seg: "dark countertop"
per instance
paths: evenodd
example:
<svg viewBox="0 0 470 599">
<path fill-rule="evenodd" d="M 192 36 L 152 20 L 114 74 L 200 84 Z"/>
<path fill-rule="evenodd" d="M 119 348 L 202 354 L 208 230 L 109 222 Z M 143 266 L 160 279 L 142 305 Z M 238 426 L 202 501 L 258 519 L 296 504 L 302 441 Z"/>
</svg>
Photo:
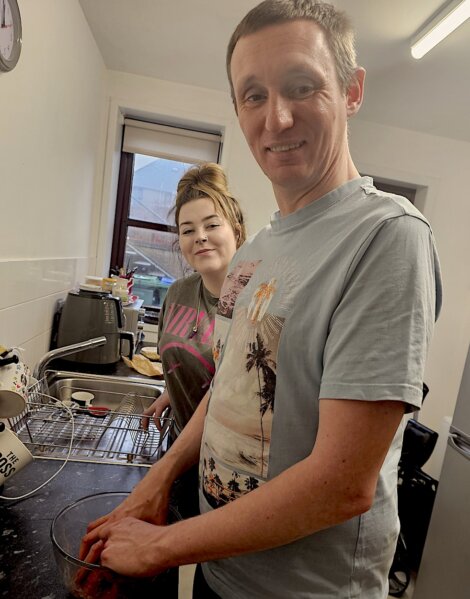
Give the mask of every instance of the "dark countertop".
<svg viewBox="0 0 470 599">
<path fill-rule="evenodd" d="M 71 599 L 66 591 L 55 563 L 50 535 L 50 527 L 53 519 L 64 507 L 85 496 L 106 491 L 130 491 L 148 473 L 148 468 L 140 466 L 112 465 L 74 462 L 70 461 L 56 478 L 30 497 L 15 501 L 0 500 L 0 596 L 15 599 Z M 0 495 L 19 496 L 39 486 L 57 471 L 64 462 L 55 460 L 36 459 L 10 479 L 0 491 Z M 116 364 L 96 367 L 56 359 L 48 368 L 80 372 L 96 373 L 122 377 L 129 376 L 141 378 L 146 382 L 162 384 L 162 380 L 155 377 L 147 377 L 126 366 L 122 360 Z"/>
<path fill-rule="evenodd" d="M 67 599 L 71 597 L 64 588 L 54 560 L 52 545 L 49 537 L 51 523 L 56 514 L 69 504 L 82 497 L 96 493 L 110 491 L 130 491 L 145 475 L 148 471 L 146 467 L 68 462 L 60 474 L 42 489 L 27 499 L 15 501 L 0 500 L 1 541 L 0 548 L 0 596 L 15 599 Z M 28 492 L 49 478 L 62 465 L 61 461 L 36 459 L 7 482 L 0 494 L 8 496 L 18 496 Z"/>
</svg>

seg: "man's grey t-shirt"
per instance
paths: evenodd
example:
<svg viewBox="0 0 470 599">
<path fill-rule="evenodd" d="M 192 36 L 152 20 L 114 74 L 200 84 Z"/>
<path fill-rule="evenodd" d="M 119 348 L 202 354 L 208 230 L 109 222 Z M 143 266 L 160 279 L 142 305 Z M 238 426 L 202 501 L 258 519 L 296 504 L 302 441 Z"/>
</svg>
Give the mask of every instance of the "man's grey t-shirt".
<svg viewBox="0 0 470 599">
<path fill-rule="evenodd" d="M 408 412 L 421 406 L 424 363 L 434 323 L 442 301 L 438 261 L 430 226 L 406 199 L 377 191 L 369 177 L 353 180 L 288 217 L 273 216 L 271 224 L 242 246 L 233 259 L 220 296 L 214 341 L 217 371 L 213 383 L 201 449 L 201 510 L 206 513 L 260 486 L 311 453 L 317 436 L 320 398 L 360 400 L 396 400 L 404 402 Z M 396 502 L 396 469 L 401 447 L 401 426 L 380 472 L 374 504 L 367 513 L 282 547 L 204 564 L 204 573 L 212 588 L 225 599 L 280 598 L 383 599 L 387 594 L 387 575 L 394 552 L 399 525 Z"/>
</svg>

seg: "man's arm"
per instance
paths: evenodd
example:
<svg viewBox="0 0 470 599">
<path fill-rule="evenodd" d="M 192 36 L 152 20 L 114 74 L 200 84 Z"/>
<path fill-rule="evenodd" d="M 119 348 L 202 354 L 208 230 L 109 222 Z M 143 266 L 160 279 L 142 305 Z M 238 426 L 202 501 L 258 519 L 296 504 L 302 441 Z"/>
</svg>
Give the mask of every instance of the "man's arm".
<svg viewBox="0 0 470 599">
<path fill-rule="evenodd" d="M 116 522 L 127 517 L 133 517 L 153 523 L 164 524 L 166 519 L 171 489 L 173 482 L 192 466 L 198 462 L 209 393 L 206 393 L 192 417 L 169 451 L 158 461 L 153 465 L 140 483 L 135 487 L 130 496 L 111 513 L 91 523 L 88 527 L 88 532 L 82 541 L 80 552 L 81 559 L 85 558 L 93 544 L 99 540 L 103 526 Z"/>
<path fill-rule="evenodd" d="M 116 527 L 110 527 L 105 530 L 106 545 L 102 555 L 102 564 L 119 572 L 132 575 L 149 575 L 171 566 L 223 558 L 266 549 L 282 545 L 342 522 L 368 510 L 373 502 L 379 472 L 404 412 L 404 404 L 397 401 L 370 401 L 323 399 L 320 403 L 320 422 L 316 443 L 310 456 L 286 470 L 278 476 L 251 492 L 217 510 L 167 527 L 158 527 L 127 519 Z"/>
</svg>

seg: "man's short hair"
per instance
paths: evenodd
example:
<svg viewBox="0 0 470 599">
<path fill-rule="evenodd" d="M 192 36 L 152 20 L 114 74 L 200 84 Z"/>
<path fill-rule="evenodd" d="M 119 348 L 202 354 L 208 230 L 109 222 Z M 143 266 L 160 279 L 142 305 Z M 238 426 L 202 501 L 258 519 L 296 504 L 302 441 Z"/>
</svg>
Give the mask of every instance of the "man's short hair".
<svg viewBox="0 0 470 599">
<path fill-rule="evenodd" d="M 248 12 L 239 24 L 232 35 L 227 48 L 226 65 L 232 98 L 235 104 L 235 96 L 231 74 L 231 60 L 236 45 L 240 38 L 254 33 L 269 26 L 297 20 L 311 20 L 318 24 L 325 32 L 327 41 L 334 58 L 338 78 L 342 91 L 346 92 L 357 67 L 356 58 L 354 29 L 348 16 L 330 4 L 314 0 L 265 0 Z"/>
</svg>

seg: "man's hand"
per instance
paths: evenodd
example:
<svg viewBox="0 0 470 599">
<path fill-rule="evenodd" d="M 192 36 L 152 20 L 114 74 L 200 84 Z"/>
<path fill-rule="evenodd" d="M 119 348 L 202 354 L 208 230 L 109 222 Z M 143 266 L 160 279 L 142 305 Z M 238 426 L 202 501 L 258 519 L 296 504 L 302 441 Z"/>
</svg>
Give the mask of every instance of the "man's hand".
<svg viewBox="0 0 470 599">
<path fill-rule="evenodd" d="M 105 596 L 110 599 L 118 598 L 119 594 L 116 582 L 116 574 L 101 569 L 97 570 L 93 570 L 83 567 L 78 570 L 73 581 L 73 595 L 87 599 L 92 597 Z M 100 540 L 92 546 L 84 559 L 87 563 L 91 563 L 95 564 L 99 563 L 102 550 L 104 546 L 104 542 Z"/>
<path fill-rule="evenodd" d="M 86 534 L 82 540 L 79 555 L 80 559 L 85 559 L 89 554 L 93 556 L 93 560 L 97 562 L 101 559 L 102 545 L 94 545 L 107 537 L 109 527 L 128 517 L 135 518 L 156 525 L 155 530 L 162 530 L 161 525 L 166 524 L 170 494 L 174 481 L 191 467 L 196 464 L 198 460 L 208 399 L 207 392 L 193 416 L 171 448 L 149 471 L 144 478 L 135 488 L 128 498 L 109 514 L 102 517 L 89 524 Z"/>
<path fill-rule="evenodd" d="M 149 489 L 149 481 L 146 477 L 123 502 L 110 513 L 90 523 L 87 528 L 87 533 L 82 540 L 79 553 L 79 558 L 85 561 L 91 561 L 86 559 L 88 555 L 92 554 L 94 563 L 98 561 L 96 554 L 96 547 L 94 553 L 92 550 L 98 542 L 107 536 L 103 534 L 103 530 L 107 530 L 109 526 L 118 522 L 128 517 L 132 517 L 156 524 L 165 524 L 167 519 L 169 498 L 169 491 L 162 490 L 156 495 L 154 489 Z"/>
<path fill-rule="evenodd" d="M 168 568 L 164 547 L 158 544 L 165 532 L 166 527 L 156 526 L 131 517 L 122 519 L 116 523 L 111 523 L 101 527 L 100 535 L 104 542 L 104 548 L 101 553 L 101 565 L 125 576 L 136 577 L 147 577 L 157 575 Z"/>
</svg>

